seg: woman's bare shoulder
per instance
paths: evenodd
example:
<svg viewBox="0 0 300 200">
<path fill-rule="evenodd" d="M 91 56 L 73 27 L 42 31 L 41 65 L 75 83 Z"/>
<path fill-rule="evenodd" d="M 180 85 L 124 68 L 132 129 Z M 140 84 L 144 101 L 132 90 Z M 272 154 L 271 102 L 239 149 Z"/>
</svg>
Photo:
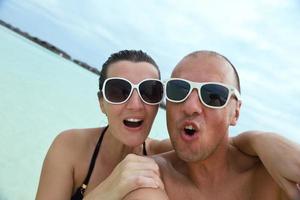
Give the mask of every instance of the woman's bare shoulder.
<svg viewBox="0 0 300 200">
<path fill-rule="evenodd" d="M 37 194 L 37 199 L 43 199 L 47 196 L 51 195 L 51 199 L 57 199 L 57 197 L 62 195 L 66 197 L 71 195 L 74 185 L 78 186 L 80 181 L 82 181 L 87 169 L 90 156 L 92 150 L 90 150 L 93 143 L 93 139 L 97 141 L 97 132 L 100 136 L 100 127 L 95 129 L 72 129 L 64 131 L 57 135 L 50 147 L 44 160 L 40 180 L 39 186 Z M 55 191 L 50 195 L 48 191 Z"/>
<path fill-rule="evenodd" d="M 66 130 L 58 134 L 54 141 L 54 142 L 63 143 L 67 145 L 71 145 L 75 143 L 89 142 L 88 141 L 92 140 L 92 141 L 99 136 L 101 128 L 87 128 L 85 129 L 72 129 Z"/>
<path fill-rule="evenodd" d="M 59 151 L 59 154 L 63 154 L 65 158 L 73 159 L 71 158 L 73 158 L 77 160 L 79 155 L 81 154 L 85 154 L 85 152 L 89 152 L 89 149 L 93 148 L 96 144 L 99 136 L 100 134 L 100 129 L 102 128 L 91 128 L 87 129 L 72 129 L 66 130 L 58 134 L 54 140 L 48 152 L 52 152 L 56 155 Z M 74 156 L 72 155 L 76 155 L 76 157 Z"/>
</svg>

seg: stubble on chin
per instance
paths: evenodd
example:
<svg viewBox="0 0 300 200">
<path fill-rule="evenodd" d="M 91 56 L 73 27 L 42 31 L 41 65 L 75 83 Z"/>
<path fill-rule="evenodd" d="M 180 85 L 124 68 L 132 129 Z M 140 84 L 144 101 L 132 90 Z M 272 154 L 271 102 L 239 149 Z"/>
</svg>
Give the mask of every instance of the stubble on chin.
<svg viewBox="0 0 300 200">
<path fill-rule="evenodd" d="M 175 142 L 174 141 L 173 145 L 176 153 L 178 157 L 182 160 L 186 162 L 195 162 L 202 161 L 206 159 L 210 156 L 211 152 L 201 148 L 200 147 L 196 149 L 192 149 L 188 144 L 180 146 Z"/>
</svg>

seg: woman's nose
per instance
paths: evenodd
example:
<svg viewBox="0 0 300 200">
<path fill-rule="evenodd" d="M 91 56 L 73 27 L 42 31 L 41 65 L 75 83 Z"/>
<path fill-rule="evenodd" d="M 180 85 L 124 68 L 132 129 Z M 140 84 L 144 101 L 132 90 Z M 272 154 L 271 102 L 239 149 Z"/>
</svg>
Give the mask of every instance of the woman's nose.
<svg viewBox="0 0 300 200">
<path fill-rule="evenodd" d="M 127 108 L 132 109 L 140 109 L 142 108 L 144 103 L 140 97 L 137 90 L 135 89 L 134 89 L 129 99 L 128 100 L 127 104 Z"/>
</svg>

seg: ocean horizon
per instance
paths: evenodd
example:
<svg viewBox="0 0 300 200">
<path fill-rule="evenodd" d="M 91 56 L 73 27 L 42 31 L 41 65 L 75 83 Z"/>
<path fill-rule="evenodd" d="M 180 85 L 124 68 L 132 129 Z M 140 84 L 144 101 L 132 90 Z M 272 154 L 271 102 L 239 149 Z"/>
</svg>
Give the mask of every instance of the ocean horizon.
<svg viewBox="0 0 300 200">
<path fill-rule="evenodd" d="M 1 56 L 0 63 L 0 88 L 1 92 L 0 107 L 0 118 L 1 124 L 0 131 L 1 139 L 0 164 L 1 168 L 0 173 L 0 199 L 5 200 L 34 199 L 36 192 L 43 160 L 50 145 L 55 137 L 61 132 L 67 129 L 97 127 L 106 125 L 106 120 L 99 107 L 97 98 L 98 82 L 98 76 L 50 51 L 0 25 L 0 36 L 1 40 L 0 51 Z M 150 137 L 159 139 L 168 138 L 165 122 L 165 111 L 160 109 L 151 131 Z"/>
<path fill-rule="evenodd" d="M 259 130 L 276 132 L 292 141 L 300 143 L 299 125 L 300 121 L 300 107 L 295 100 L 300 98 L 299 82 L 300 72 L 299 68 L 300 30 L 298 25 L 300 20 L 298 0 L 276 1 L 264 0 L 243 2 L 237 1 L 233 3 L 220 2 L 217 10 L 214 1 L 184 1 L 180 2 L 168 1 L 148 1 L 141 5 L 133 1 L 123 1 L 117 6 L 111 1 L 99 2 L 95 1 L 84 4 L 78 1 L 0 0 L 0 19 L 28 33 L 60 48 L 76 58 L 98 68 L 111 53 L 124 49 L 141 49 L 152 55 L 160 67 L 163 80 L 168 78 L 177 62 L 187 53 L 201 49 L 214 50 L 227 56 L 237 68 L 241 81 L 243 102 L 238 124 L 230 129 L 231 137 L 247 130 Z M 99 107 L 97 98 L 98 84 L 98 76 L 59 55 L 48 50 L 0 25 L 0 134 L 1 138 L 0 145 L 0 200 L 34 199 L 44 158 L 49 147 L 55 137 L 61 132 L 67 129 L 106 126 L 106 120 Z M 149 137 L 160 139 L 168 138 L 164 109 L 160 108 Z M 152 10 L 157 11 L 154 16 Z M 113 11 L 119 15 L 112 15 Z"/>
</svg>

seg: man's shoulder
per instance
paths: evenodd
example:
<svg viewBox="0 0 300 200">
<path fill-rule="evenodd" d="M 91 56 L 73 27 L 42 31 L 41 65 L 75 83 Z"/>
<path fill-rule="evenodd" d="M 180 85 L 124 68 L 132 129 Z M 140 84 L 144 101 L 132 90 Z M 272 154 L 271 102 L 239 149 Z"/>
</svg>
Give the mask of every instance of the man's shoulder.
<svg viewBox="0 0 300 200">
<path fill-rule="evenodd" d="M 241 173 L 247 173 L 247 172 L 256 170 L 257 168 L 261 163 L 261 162 L 258 157 L 252 156 L 250 156 L 240 151 L 234 146 L 230 145 L 229 149 L 230 153 L 230 162 L 232 167 L 236 172 Z"/>
<path fill-rule="evenodd" d="M 175 151 L 173 150 L 171 151 L 169 151 L 164 153 L 158 154 L 151 156 L 156 162 L 160 167 L 165 167 L 169 165 L 173 165 L 171 164 L 173 163 L 179 160 L 179 159 Z"/>
<path fill-rule="evenodd" d="M 263 163 L 259 163 L 254 169 L 253 167 L 253 175 L 252 182 L 254 198 L 262 196 L 268 197 L 271 199 L 280 199 L 284 200 L 291 199 L 298 199 L 299 197 L 298 195 L 292 194 L 289 195 L 283 191 L 268 172 Z M 295 198 L 293 197 L 298 196 Z"/>
<path fill-rule="evenodd" d="M 243 180 L 248 184 L 247 188 L 251 191 L 253 199 L 287 199 L 285 194 L 271 176 L 261 161 L 256 157 L 250 156 L 243 153 L 239 151 L 234 147 L 230 148 L 231 154 L 231 165 L 236 173 L 240 178 L 238 179 L 239 181 Z"/>
<path fill-rule="evenodd" d="M 158 165 L 160 170 L 161 176 L 165 184 L 170 184 L 170 183 L 180 179 L 182 176 L 186 171 L 186 162 L 180 159 L 175 152 L 176 151 L 172 151 L 161 154 L 160 154 L 153 156 L 153 157 L 155 161 Z"/>
</svg>

